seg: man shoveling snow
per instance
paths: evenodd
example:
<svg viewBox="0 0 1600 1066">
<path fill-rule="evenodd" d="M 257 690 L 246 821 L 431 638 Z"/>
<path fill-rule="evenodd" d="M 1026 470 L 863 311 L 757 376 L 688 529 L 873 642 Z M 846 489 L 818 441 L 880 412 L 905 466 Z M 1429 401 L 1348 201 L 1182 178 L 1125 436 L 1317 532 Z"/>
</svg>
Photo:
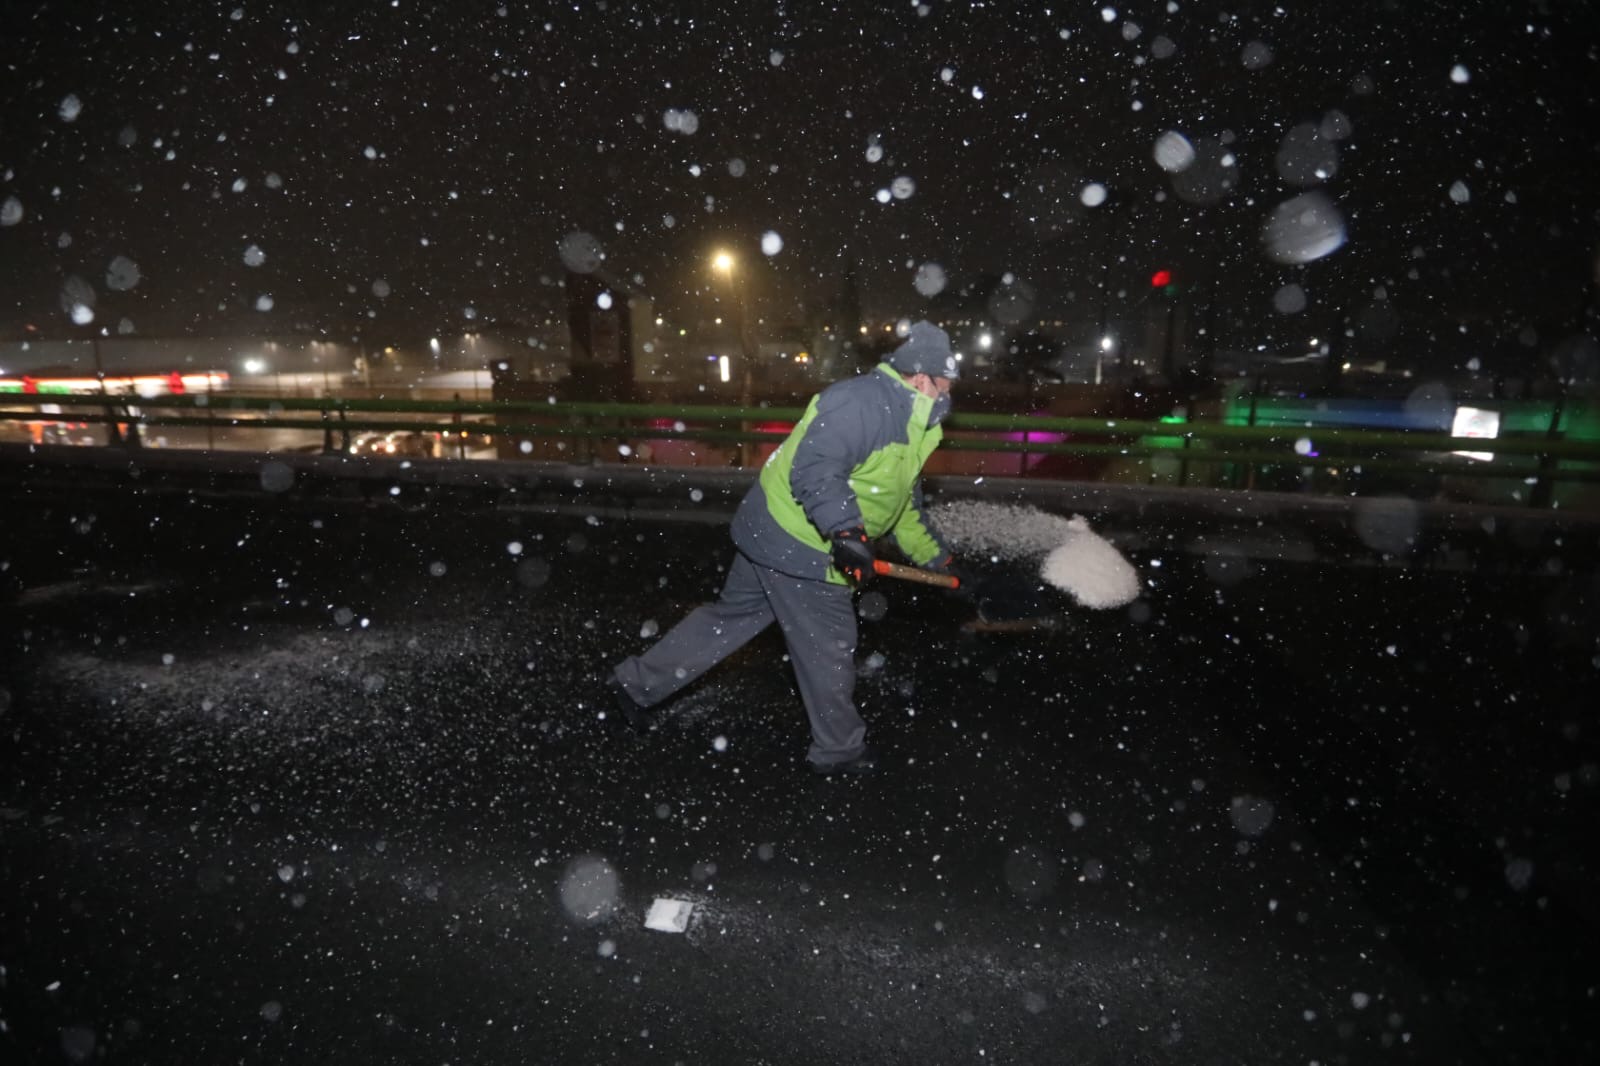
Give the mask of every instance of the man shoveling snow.
<svg viewBox="0 0 1600 1066">
<path fill-rule="evenodd" d="M 776 621 L 781 628 L 812 730 L 807 762 L 818 774 L 868 774 L 878 769 L 877 757 L 865 742 L 866 726 L 853 701 L 857 631 L 853 589 L 876 572 L 875 540 L 890 537 L 908 558 L 923 567 L 948 568 L 950 549 L 924 520 L 920 477 L 923 464 L 939 443 L 959 366 L 945 331 L 924 320 L 910 325 L 903 343 L 872 371 L 834 384 L 812 398 L 801 421 L 766 464 L 735 515 L 731 531 L 736 551 L 719 599 L 694 610 L 651 648 L 616 665 L 610 678 L 617 712 L 637 728 L 649 728 L 652 707 L 665 701 Z"/>
</svg>

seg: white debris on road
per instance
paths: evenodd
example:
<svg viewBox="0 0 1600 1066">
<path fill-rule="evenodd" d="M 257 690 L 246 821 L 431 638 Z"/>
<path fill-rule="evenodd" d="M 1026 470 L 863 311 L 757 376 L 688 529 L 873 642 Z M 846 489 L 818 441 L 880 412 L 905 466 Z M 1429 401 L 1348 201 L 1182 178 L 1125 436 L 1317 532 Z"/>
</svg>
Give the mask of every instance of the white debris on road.
<svg viewBox="0 0 1600 1066">
<path fill-rule="evenodd" d="M 645 928 L 670 933 L 683 933 L 687 928 L 694 906 L 692 902 L 667 898 L 655 898 L 645 918 Z"/>
</svg>

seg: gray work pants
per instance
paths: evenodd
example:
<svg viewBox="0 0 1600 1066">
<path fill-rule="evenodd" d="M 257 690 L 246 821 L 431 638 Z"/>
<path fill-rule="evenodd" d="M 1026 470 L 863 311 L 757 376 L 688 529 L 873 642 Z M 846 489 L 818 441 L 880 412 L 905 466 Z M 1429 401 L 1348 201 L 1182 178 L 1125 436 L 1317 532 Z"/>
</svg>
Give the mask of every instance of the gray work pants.
<svg viewBox="0 0 1600 1066">
<path fill-rule="evenodd" d="M 614 670 L 617 681 L 640 705 L 651 706 L 668 698 L 749 641 L 775 620 L 783 631 L 813 736 L 807 757 L 815 764 L 826 765 L 854 758 L 864 750 L 865 725 L 853 702 L 857 629 L 850 587 L 794 577 L 755 564 L 737 552 L 718 600 L 695 609 L 645 653 L 625 660 Z"/>
</svg>

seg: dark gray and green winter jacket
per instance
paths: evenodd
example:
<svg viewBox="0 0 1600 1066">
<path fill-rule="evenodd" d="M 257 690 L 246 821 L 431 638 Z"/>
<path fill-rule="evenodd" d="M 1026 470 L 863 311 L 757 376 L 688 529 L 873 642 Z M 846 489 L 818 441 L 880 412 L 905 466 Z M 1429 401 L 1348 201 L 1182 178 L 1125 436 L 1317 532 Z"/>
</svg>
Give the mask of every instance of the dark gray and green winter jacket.
<svg viewBox="0 0 1600 1066">
<path fill-rule="evenodd" d="M 845 578 L 831 565 L 828 536 L 837 531 L 862 525 L 872 539 L 891 535 L 907 559 L 922 566 L 948 557 L 949 548 L 924 518 L 920 478 L 922 466 L 943 437 L 940 423 L 948 410 L 948 399 L 925 397 L 885 362 L 869 373 L 835 383 L 814 397 L 787 440 L 771 456 L 735 514 L 731 531 L 736 547 L 755 563 L 798 577 L 842 583 Z"/>
</svg>

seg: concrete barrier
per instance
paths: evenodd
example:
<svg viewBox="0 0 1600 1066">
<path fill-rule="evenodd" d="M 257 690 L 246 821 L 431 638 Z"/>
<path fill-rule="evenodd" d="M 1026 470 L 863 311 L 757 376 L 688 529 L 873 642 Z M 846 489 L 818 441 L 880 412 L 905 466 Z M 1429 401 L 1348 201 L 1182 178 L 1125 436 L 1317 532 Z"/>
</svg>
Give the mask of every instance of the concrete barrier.
<svg viewBox="0 0 1600 1066">
<path fill-rule="evenodd" d="M 459 513 L 516 511 L 715 524 L 727 522 L 754 478 L 755 470 L 531 461 L 398 459 L 311 453 L 212 452 L 0 444 L 0 493 L 14 522 L 27 507 L 93 499 L 101 506 L 136 506 L 139 499 L 180 496 L 267 506 L 390 508 L 400 512 L 449 508 Z M 944 475 L 924 479 L 929 503 L 970 499 L 1084 517 L 1124 551 L 1179 551 L 1227 560 L 1260 560 L 1544 573 L 1594 573 L 1600 554 L 1600 515 L 1397 497 L 1339 497 L 1292 493 Z"/>
</svg>

